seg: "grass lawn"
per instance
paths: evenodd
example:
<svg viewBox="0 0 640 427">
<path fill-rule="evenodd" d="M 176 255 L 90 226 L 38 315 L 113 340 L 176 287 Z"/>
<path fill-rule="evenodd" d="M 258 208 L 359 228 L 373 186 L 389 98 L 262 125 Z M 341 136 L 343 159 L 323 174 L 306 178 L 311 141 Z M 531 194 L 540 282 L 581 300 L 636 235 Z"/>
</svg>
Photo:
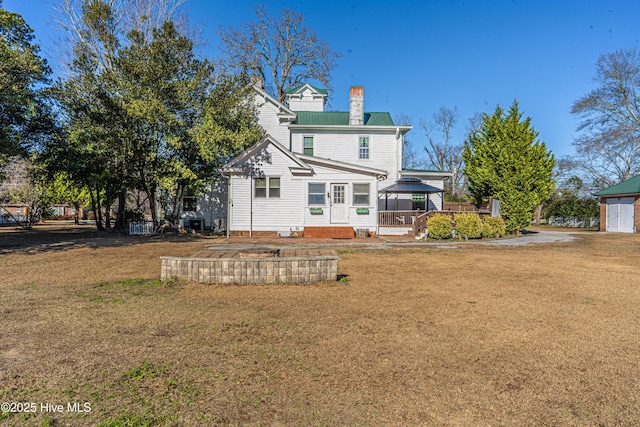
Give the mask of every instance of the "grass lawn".
<svg viewBox="0 0 640 427">
<path fill-rule="evenodd" d="M 315 425 L 590 426 L 637 425 L 640 419 L 640 235 L 594 233 L 579 235 L 574 242 L 514 247 L 463 245 L 454 248 L 429 245 L 390 250 L 338 249 L 340 281 L 308 285 L 230 286 L 158 281 L 161 255 L 191 255 L 213 241 L 99 235 L 88 229 L 0 230 L 0 402 L 34 403 L 35 412 L 0 412 L 0 425 L 100 425 L 104 426 L 225 425 Z"/>
</svg>

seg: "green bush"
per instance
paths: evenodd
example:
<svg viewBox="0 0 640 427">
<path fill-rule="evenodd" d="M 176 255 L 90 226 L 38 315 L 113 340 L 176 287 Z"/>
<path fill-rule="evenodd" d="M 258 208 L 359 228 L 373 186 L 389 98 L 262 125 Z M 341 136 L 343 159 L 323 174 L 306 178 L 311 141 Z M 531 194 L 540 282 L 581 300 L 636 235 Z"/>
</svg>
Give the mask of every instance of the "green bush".
<svg viewBox="0 0 640 427">
<path fill-rule="evenodd" d="M 482 222 L 483 228 L 482 235 L 485 237 L 500 237 L 506 234 L 506 226 L 504 220 L 500 217 L 485 217 Z"/>
<path fill-rule="evenodd" d="M 452 228 L 450 216 L 445 214 L 435 214 L 427 220 L 427 227 L 428 237 L 436 239 L 442 239 L 450 237 L 452 232 Z"/>
<path fill-rule="evenodd" d="M 462 213 L 455 215 L 455 223 L 456 235 L 460 238 L 465 238 L 465 240 L 472 239 L 479 239 L 482 235 L 483 229 L 483 225 L 482 221 L 477 213 Z"/>
</svg>

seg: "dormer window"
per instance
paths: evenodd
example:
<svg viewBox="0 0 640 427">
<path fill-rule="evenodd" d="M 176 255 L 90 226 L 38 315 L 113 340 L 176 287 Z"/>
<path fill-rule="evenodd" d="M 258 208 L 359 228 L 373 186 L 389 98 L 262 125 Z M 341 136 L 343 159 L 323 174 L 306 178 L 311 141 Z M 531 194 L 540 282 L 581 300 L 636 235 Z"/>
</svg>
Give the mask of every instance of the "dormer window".
<svg viewBox="0 0 640 427">
<path fill-rule="evenodd" d="M 291 110 L 296 111 L 304 111 L 323 112 L 328 94 L 327 90 L 313 86 L 307 83 L 293 88 L 285 89 L 285 100 Z"/>
<path fill-rule="evenodd" d="M 370 144 L 369 137 L 359 137 L 359 159 L 369 159 L 370 157 Z"/>
</svg>

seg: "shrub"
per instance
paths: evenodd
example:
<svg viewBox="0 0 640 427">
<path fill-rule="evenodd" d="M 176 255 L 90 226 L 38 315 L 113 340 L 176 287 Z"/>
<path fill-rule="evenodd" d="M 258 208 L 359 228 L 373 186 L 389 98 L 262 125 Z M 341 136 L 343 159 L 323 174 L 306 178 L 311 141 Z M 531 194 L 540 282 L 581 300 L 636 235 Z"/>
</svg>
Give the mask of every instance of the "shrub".
<svg viewBox="0 0 640 427">
<path fill-rule="evenodd" d="M 455 223 L 456 235 L 460 238 L 464 237 L 466 241 L 470 238 L 473 239 L 477 239 L 482 236 L 483 228 L 483 224 L 480 218 L 477 213 L 464 213 L 455 215 Z"/>
<path fill-rule="evenodd" d="M 452 232 L 452 228 L 450 216 L 445 214 L 435 214 L 427 220 L 427 228 L 428 236 L 432 238 L 439 239 L 449 238 Z"/>
<path fill-rule="evenodd" d="M 504 220 L 500 217 L 485 217 L 483 220 L 483 228 L 482 235 L 486 237 L 498 237 L 502 236 L 506 234 L 506 226 Z"/>
</svg>

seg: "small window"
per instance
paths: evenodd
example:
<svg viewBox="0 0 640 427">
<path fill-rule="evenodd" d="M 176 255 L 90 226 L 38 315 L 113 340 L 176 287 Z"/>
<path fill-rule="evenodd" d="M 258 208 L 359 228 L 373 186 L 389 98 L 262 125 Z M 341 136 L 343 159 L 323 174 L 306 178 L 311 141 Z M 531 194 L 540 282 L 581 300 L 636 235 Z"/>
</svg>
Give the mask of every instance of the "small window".
<svg viewBox="0 0 640 427">
<path fill-rule="evenodd" d="M 268 177 L 264 178 L 255 178 L 254 189 L 254 198 L 280 198 L 280 183 L 281 181 L 279 177 Z"/>
<path fill-rule="evenodd" d="M 16 207 L 15 210 L 16 214 L 20 214 L 21 212 L 21 207 Z"/>
<path fill-rule="evenodd" d="M 360 137 L 359 140 L 359 159 L 369 159 L 369 137 Z"/>
<path fill-rule="evenodd" d="M 303 154 L 313 156 L 313 152 L 314 138 L 312 137 L 303 137 Z"/>
<path fill-rule="evenodd" d="M 369 206 L 370 189 L 370 184 L 353 184 L 353 205 L 364 205 Z"/>
<path fill-rule="evenodd" d="M 325 205 L 325 183 L 309 183 L 308 205 Z"/>
<path fill-rule="evenodd" d="M 266 183 L 267 179 L 265 178 L 256 178 L 255 180 L 254 193 L 254 197 L 257 198 L 266 198 L 267 196 L 267 188 Z"/>
<path fill-rule="evenodd" d="M 268 197 L 271 198 L 280 198 L 280 178 L 270 178 L 268 179 L 269 185 L 269 193 Z"/>
<path fill-rule="evenodd" d="M 197 207 L 197 197 L 195 196 L 183 196 L 183 211 L 186 212 L 192 212 L 196 211 Z"/>
</svg>

